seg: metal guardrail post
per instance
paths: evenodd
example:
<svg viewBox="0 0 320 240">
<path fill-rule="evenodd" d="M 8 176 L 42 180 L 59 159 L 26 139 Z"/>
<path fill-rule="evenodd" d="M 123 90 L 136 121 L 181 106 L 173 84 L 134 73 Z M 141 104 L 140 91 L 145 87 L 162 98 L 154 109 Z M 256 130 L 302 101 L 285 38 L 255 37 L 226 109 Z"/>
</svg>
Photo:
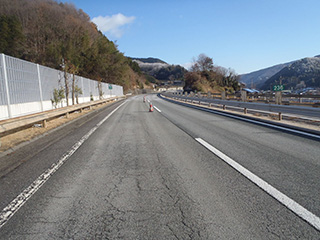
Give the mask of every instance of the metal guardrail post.
<svg viewBox="0 0 320 240">
<path fill-rule="evenodd" d="M 47 128 L 47 120 L 43 120 L 42 124 L 43 128 Z"/>
</svg>

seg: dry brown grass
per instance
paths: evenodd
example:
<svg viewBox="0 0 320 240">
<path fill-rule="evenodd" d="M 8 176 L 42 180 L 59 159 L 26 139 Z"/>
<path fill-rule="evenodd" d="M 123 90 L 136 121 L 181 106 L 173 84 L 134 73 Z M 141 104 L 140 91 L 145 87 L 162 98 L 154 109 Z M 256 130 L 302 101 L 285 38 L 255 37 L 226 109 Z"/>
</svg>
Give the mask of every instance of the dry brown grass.
<svg viewBox="0 0 320 240">
<path fill-rule="evenodd" d="M 64 116 L 47 121 L 47 126 L 48 127 L 44 128 L 40 125 L 36 124 L 31 127 L 3 137 L 1 137 L 0 142 L 1 140 L 0 152 L 4 152 L 24 142 L 26 142 L 44 134 L 49 131 L 62 125 L 67 123 L 88 113 L 103 107 L 110 104 L 111 103 L 106 103 L 104 104 L 98 105 L 84 110 L 80 113 L 79 111 L 69 114 L 68 118 Z"/>
</svg>

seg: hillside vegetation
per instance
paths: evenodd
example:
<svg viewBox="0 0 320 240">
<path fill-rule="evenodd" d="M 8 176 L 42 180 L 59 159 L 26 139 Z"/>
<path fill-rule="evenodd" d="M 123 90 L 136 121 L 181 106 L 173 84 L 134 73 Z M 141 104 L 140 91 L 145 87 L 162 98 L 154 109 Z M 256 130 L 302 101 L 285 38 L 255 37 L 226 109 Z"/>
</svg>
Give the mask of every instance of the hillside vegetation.
<svg viewBox="0 0 320 240">
<path fill-rule="evenodd" d="M 219 92 L 226 91 L 230 93 L 234 93 L 235 91 L 239 90 L 240 86 L 238 81 L 239 77 L 232 69 L 227 69 L 219 66 L 215 66 L 212 59 L 204 54 L 200 54 L 194 63 L 189 72 L 185 74 L 185 90 L 188 91 L 213 92 Z"/>
<path fill-rule="evenodd" d="M 306 58 L 277 65 L 267 68 L 256 71 L 246 74 L 240 75 L 240 81 L 244 83 L 249 87 L 265 90 L 271 90 L 274 85 L 283 84 L 286 90 L 297 90 L 301 88 L 309 87 L 318 88 L 320 87 L 320 55 L 310 58 Z"/>
<path fill-rule="evenodd" d="M 320 88 L 320 57 L 315 57 L 311 58 L 305 58 L 294 62 L 285 67 L 271 77 L 260 87 L 264 90 L 269 90 L 272 86 L 280 83 L 284 85 L 285 89 L 294 89 L 294 90 L 302 88 L 309 87 Z"/>
<path fill-rule="evenodd" d="M 0 0 L 0 52 L 4 53 L 11 56 L 23 59 L 57 69 L 63 70 L 64 69 L 70 73 L 76 74 L 100 81 L 122 85 L 125 91 L 138 87 L 143 88 L 145 80 L 138 67 L 135 65 L 118 50 L 116 45 L 105 37 L 90 20 L 89 16 L 82 9 L 77 9 L 74 5 L 66 3 L 58 3 L 52 0 Z"/>
<path fill-rule="evenodd" d="M 239 81 L 243 82 L 247 87 L 256 89 L 260 89 L 265 82 L 271 77 L 277 73 L 285 67 L 291 64 L 293 62 L 289 62 L 289 63 L 280 64 L 270 67 L 256 71 L 249 73 L 240 75 L 240 77 Z"/>
<path fill-rule="evenodd" d="M 179 65 L 171 65 L 159 59 L 155 58 L 132 58 L 133 61 L 137 63 L 142 71 L 146 74 L 148 79 L 150 79 L 151 82 L 161 84 L 162 81 L 167 81 L 184 80 L 184 76 L 187 72 L 187 70 L 181 66 Z"/>
</svg>

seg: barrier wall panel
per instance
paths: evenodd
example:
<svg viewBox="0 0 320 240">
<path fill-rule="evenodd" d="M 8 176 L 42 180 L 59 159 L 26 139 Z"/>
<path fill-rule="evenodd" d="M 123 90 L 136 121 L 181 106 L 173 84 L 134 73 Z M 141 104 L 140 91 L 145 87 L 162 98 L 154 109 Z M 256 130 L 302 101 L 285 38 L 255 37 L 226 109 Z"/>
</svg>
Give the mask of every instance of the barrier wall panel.
<svg viewBox="0 0 320 240">
<path fill-rule="evenodd" d="M 41 66 L 40 67 L 40 77 L 43 100 L 43 101 L 47 101 L 53 99 L 53 95 L 54 89 L 64 88 L 63 81 L 63 73 L 57 70 Z"/>
<path fill-rule="evenodd" d="M 10 104 L 17 104 L 27 102 L 31 102 L 40 101 L 40 90 L 38 81 L 37 68 L 36 64 L 31 63 L 7 56 L 6 59 L 6 65 L 8 81 L 9 92 L 10 98 Z"/>
<path fill-rule="evenodd" d="M 85 78 L 83 78 L 83 97 L 87 97 L 88 99 L 88 96 L 90 101 L 90 87 L 89 80 Z"/>
<path fill-rule="evenodd" d="M 9 118 L 8 109 L 9 108 L 5 105 L 0 105 L 0 120 L 4 120 Z"/>
<path fill-rule="evenodd" d="M 39 102 L 28 102 L 26 103 L 12 104 L 11 107 L 11 109 L 13 117 L 17 117 L 26 115 L 36 113 L 41 112 L 41 103 Z"/>
<path fill-rule="evenodd" d="M 1 54 L 0 55 L 0 120 L 6 119 L 10 118 L 53 109 L 56 107 L 63 107 L 68 105 L 65 98 L 55 107 L 52 102 L 54 89 L 62 89 L 66 90 L 65 85 L 65 79 L 64 72 L 15 58 Z M 75 75 L 75 85 L 82 91 L 78 95 L 78 103 L 84 103 L 93 100 L 99 100 L 100 98 L 99 94 L 98 81 L 85 78 Z M 113 87 L 112 91 L 108 90 L 109 83 L 101 83 L 103 98 L 123 95 L 123 87 L 116 85 L 112 85 Z M 70 105 L 72 105 L 72 89 L 73 75 L 68 73 L 67 74 L 69 93 L 68 100 Z M 5 71 L 7 74 L 7 83 L 6 85 Z M 63 93 L 66 97 L 66 92 Z M 75 105 L 77 102 L 75 98 Z"/>
</svg>

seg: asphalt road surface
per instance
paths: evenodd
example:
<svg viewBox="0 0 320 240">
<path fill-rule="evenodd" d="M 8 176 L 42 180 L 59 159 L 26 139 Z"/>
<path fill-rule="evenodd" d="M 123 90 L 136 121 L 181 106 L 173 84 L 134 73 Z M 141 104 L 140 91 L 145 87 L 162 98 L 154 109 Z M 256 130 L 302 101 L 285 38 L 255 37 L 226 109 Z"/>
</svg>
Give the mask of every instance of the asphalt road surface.
<svg viewBox="0 0 320 240">
<path fill-rule="evenodd" d="M 148 98 L 156 108 L 153 113 L 140 95 L 115 104 L 79 120 L 21 148 L 8 156 L 0 158 L 3 163 L 14 159 L 21 162 L 19 166 L 6 172 L 0 179 L 0 206 L 2 210 L 0 217 L 1 224 L 0 239 L 320 239 L 320 232 L 312 223 L 317 224 L 320 214 L 320 142 L 316 140 L 177 105 L 161 99 L 152 94 Z M 246 177 L 200 143 L 199 138 L 220 151 L 296 203 L 315 217 L 308 222 Z"/>
</svg>

